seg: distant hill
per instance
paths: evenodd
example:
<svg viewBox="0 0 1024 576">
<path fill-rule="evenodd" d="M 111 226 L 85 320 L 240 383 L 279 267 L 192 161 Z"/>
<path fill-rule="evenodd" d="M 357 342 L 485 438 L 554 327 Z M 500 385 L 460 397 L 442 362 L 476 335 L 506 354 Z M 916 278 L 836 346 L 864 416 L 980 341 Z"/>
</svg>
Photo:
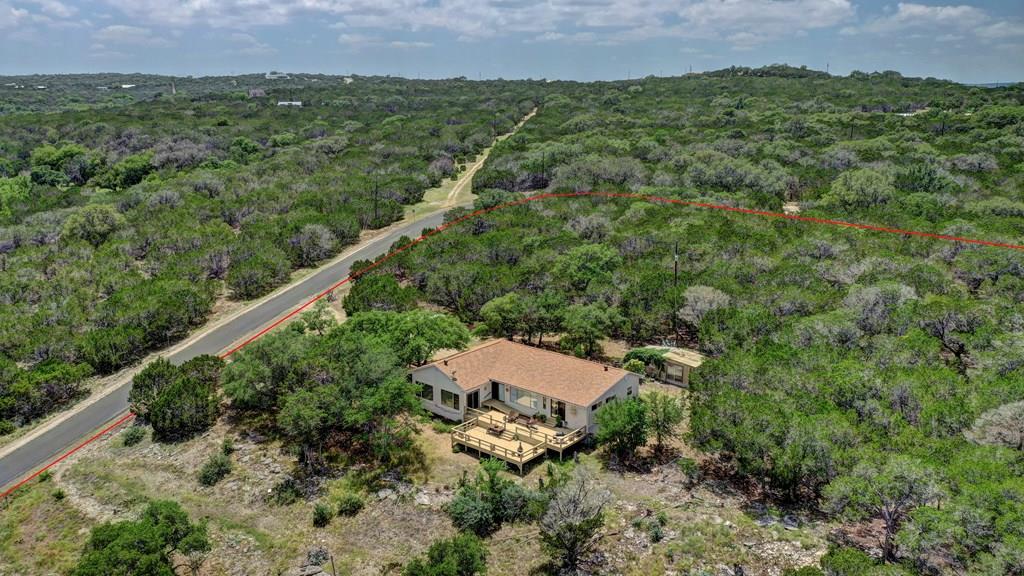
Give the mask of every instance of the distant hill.
<svg viewBox="0 0 1024 576">
<path fill-rule="evenodd" d="M 236 93 L 242 98 L 250 89 L 261 89 L 269 92 L 274 89 L 296 89 L 319 86 L 332 82 L 342 83 L 343 77 L 318 74 L 273 73 L 232 76 L 171 76 L 144 74 L 97 73 L 85 74 L 0 76 L 0 115 L 22 112 L 47 112 L 122 105 L 142 101 L 156 99 L 174 94 L 181 97 L 200 97 Z"/>
</svg>

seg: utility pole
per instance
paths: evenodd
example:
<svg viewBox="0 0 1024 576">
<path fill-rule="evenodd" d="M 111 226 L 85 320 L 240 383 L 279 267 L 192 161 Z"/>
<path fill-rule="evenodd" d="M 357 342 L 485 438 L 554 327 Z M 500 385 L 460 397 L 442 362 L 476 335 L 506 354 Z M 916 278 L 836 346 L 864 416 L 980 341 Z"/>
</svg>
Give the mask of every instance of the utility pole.
<svg viewBox="0 0 1024 576">
<path fill-rule="evenodd" d="M 680 345 L 678 328 L 677 325 L 678 303 L 678 287 L 679 265 L 679 242 L 677 239 L 674 243 L 673 257 L 674 265 L 673 295 L 674 304 L 672 314 L 673 333 L 675 340 L 676 348 Z"/>
<path fill-rule="evenodd" d="M 373 226 L 377 226 L 379 216 L 378 213 L 378 192 L 379 174 L 376 170 L 374 174 L 373 207 L 374 215 L 373 222 Z"/>
</svg>

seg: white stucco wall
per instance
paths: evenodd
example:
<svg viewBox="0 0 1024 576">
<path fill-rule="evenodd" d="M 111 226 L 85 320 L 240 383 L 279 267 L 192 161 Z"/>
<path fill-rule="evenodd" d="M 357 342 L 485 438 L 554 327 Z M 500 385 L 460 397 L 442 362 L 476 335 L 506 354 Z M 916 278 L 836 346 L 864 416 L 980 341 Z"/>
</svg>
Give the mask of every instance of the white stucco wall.
<svg viewBox="0 0 1024 576">
<path fill-rule="evenodd" d="M 640 388 L 640 378 L 638 374 L 628 373 L 594 403 L 601 405 L 605 404 L 609 398 L 616 397 L 619 401 L 638 397 Z M 592 433 L 596 431 L 596 412 L 590 408 L 593 404 L 585 408 L 586 420 L 577 425 L 570 420 L 573 428 L 586 425 L 588 432 Z M 632 389 L 632 395 L 627 394 L 629 389 Z"/>
<path fill-rule="evenodd" d="M 465 393 L 441 371 L 433 366 L 426 366 L 412 371 L 412 378 L 414 382 L 433 386 L 433 399 L 428 401 L 425 397 L 421 399 L 422 405 L 425 409 L 453 421 L 462 421 L 465 412 L 466 402 Z M 441 403 L 441 389 L 457 394 L 459 398 L 459 410 L 454 410 Z"/>
</svg>

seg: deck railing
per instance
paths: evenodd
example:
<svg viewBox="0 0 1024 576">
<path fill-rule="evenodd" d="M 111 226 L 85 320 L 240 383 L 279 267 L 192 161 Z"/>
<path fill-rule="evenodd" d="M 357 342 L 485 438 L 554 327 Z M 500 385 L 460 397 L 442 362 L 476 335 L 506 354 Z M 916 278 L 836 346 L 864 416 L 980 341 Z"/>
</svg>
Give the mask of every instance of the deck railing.
<svg viewBox="0 0 1024 576">
<path fill-rule="evenodd" d="M 454 440 L 462 444 L 485 451 L 509 461 L 519 463 L 524 463 L 542 454 L 546 451 L 546 447 L 542 444 L 534 445 L 526 444 L 522 451 L 509 449 L 505 447 L 483 439 L 472 436 L 465 431 L 467 429 L 460 426 L 453 429 L 452 434 Z"/>
<path fill-rule="evenodd" d="M 487 425 L 509 425 L 514 427 L 514 433 L 527 437 L 539 443 L 556 450 L 561 450 L 574 444 L 582 439 L 587 434 L 584 426 L 560 436 L 537 428 L 533 428 L 513 422 L 507 422 L 502 418 L 498 418 L 487 412 L 467 407 L 467 413 L 474 417 L 454 429 L 464 431 L 471 426 L 476 426 L 479 421 Z"/>
</svg>

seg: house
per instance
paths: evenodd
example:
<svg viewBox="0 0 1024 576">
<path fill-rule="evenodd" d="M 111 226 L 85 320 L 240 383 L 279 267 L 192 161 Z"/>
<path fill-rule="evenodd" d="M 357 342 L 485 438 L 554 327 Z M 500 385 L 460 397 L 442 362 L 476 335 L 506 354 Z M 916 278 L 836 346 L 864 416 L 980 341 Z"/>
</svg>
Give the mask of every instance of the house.
<svg viewBox="0 0 1024 576">
<path fill-rule="evenodd" d="M 266 96 L 266 92 L 262 89 L 256 88 L 252 88 L 248 90 L 248 98 L 261 98 Z"/>
<path fill-rule="evenodd" d="M 660 352 L 663 361 L 662 365 L 648 365 L 648 371 L 651 376 L 667 383 L 684 387 L 688 387 L 690 371 L 701 366 L 705 359 L 705 356 L 696 351 L 684 348 L 650 346 L 645 348 Z"/>
<path fill-rule="evenodd" d="M 302 102 L 300 101 L 278 101 L 276 106 L 289 106 L 302 107 Z"/>
<path fill-rule="evenodd" d="M 502 339 L 491 341 L 411 370 L 410 380 L 420 385 L 421 402 L 425 409 L 451 420 L 462 421 L 451 432 L 452 445 L 504 460 L 516 466 L 522 474 L 526 464 L 553 451 L 561 458 L 564 453 L 596 430 L 596 413 L 602 405 L 639 395 L 640 377 L 631 372 L 571 356 Z"/>
<path fill-rule="evenodd" d="M 595 414 L 599 407 L 609 402 L 639 395 L 640 378 L 637 374 L 595 362 L 499 338 L 412 370 L 411 379 L 422 386 L 421 395 L 424 408 L 449 420 L 466 421 L 467 409 L 493 408 L 504 413 L 516 413 L 569 429 L 583 428 L 589 434 L 597 428 Z"/>
</svg>

